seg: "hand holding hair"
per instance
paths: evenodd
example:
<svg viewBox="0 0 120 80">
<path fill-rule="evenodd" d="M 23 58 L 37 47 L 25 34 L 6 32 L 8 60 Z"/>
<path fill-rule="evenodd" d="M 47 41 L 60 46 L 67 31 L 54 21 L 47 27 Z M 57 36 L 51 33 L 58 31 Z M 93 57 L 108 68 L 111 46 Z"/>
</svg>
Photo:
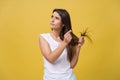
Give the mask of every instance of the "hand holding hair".
<svg viewBox="0 0 120 80">
<path fill-rule="evenodd" d="M 64 38 L 63 42 L 64 41 L 68 44 L 69 44 L 72 38 L 71 33 L 73 31 L 69 30 L 66 34 L 65 32 Z"/>
<path fill-rule="evenodd" d="M 78 47 L 81 47 L 84 43 L 84 36 L 81 36 L 78 41 Z"/>
</svg>

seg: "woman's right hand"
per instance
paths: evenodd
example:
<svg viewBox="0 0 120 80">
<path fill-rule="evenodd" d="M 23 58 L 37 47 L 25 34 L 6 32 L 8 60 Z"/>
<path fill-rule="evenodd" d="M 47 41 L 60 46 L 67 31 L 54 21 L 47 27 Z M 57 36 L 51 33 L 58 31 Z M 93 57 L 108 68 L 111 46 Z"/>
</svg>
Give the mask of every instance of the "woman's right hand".
<svg viewBox="0 0 120 80">
<path fill-rule="evenodd" d="M 64 40 L 63 41 L 67 44 L 69 44 L 72 38 L 71 33 L 72 31 L 70 29 L 69 31 L 65 33 L 64 38 Z"/>
</svg>

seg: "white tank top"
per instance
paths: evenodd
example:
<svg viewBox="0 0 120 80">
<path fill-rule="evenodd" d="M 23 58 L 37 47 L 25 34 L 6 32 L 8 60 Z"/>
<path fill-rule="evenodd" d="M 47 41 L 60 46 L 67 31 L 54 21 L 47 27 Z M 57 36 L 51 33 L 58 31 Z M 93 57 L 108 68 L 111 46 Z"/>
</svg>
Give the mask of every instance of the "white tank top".
<svg viewBox="0 0 120 80">
<path fill-rule="evenodd" d="M 44 65 L 44 76 L 48 76 L 53 78 L 66 77 L 71 75 L 72 73 L 72 68 L 70 68 L 70 63 L 68 59 L 67 58 L 67 52 L 66 48 L 65 48 L 61 55 L 59 57 L 53 64 L 48 61 L 47 62 L 47 58 L 46 60 L 44 56 L 43 55 Z M 41 35 L 48 43 L 50 47 L 50 48 L 52 51 L 57 48 L 60 44 L 60 43 L 56 41 L 51 37 L 50 33 L 44 33 L 46 34 L 41 34 Z"/>
</svg>

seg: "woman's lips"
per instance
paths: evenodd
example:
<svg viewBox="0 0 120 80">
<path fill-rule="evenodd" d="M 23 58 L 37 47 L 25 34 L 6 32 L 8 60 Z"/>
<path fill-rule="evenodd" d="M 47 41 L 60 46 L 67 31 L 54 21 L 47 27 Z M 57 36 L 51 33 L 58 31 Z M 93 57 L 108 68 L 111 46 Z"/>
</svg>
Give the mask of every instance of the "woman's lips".
<svg viewBox="0 0 120 80">
<path fill-rule="evenodd" d="M 50 25 L 54 26 L 56 24 L 50 23 Z"/>
</svg>

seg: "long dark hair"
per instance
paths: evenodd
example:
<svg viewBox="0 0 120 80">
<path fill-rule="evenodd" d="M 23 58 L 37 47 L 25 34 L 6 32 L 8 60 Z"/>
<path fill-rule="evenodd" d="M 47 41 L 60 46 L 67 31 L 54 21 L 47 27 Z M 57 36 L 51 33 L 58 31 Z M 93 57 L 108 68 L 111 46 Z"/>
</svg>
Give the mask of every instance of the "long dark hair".
<svg viewBox="0 0 120 80">
<path fill-rule="evenodd" d="M 64 25 L 64 27 L 63 27 L 61 32 L 59 36 L 60 36 L 61 40 L 65 39 L 64 38 L 64 35 L 67 31 L 72 30 L 71 22 L 69 13 L 64 9 L 55 9 L 54 8 L 53 13 L 56 12 L 61 16 L 62 22 Z M 78 38 L 75 34 L 74 35 L 72 31 L 71 33 L 72 39 L 70 43 L 68 44 L 67 48 L 67 52 L 69 61 L 71 61 L 74 54 L 73 51 L 73 46 L 77 45 L 78 43 Z"/>
</svg>

